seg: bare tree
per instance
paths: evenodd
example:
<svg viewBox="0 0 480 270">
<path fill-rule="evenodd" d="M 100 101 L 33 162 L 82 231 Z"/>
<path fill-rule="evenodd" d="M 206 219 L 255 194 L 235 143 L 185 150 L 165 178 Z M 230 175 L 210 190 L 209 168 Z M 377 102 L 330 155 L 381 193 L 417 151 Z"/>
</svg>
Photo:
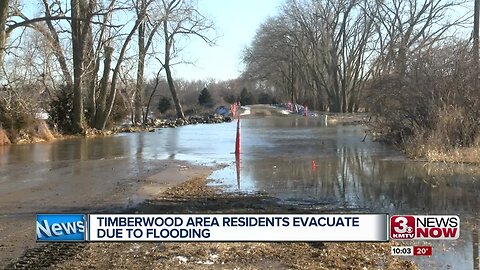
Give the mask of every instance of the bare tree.
<svg viewBox="0 0 480 270">
<path fill-rule="evenodd" d="M 97 4 L 96 0 L 83 1 L 75 0 L 70 0 L 71 12 L 71 16 L 66 16 L 66 12 L 62 11 L 61 2 L 56 1 L 50 5 L 47 0 L 42 0 L 45 11 L 45 17 L 28 18 L 17 9 L 13 10 L 12 14 L 21 21 L 11 20 L 5 31 L 7 37 L 14 30 L 20 27 L 29 27 L 35 29 L 43 35 L 50 45 L 59 64 L 67 89 L 73 89 L 73 119 L 75 132 L 81 132 L 86 127 L 84 121 L 84 103 L 83 99 L 88 89 L 91 97 L 90 104 L 93 117 L 95 117 L 95 104 L 97 93 L 96 88 L 96 79 L 99 66 L 100 50 L 104 45 L 104 33 L 107 29 L 115 26 L 107 25 L 114 5 L 116 1 L 110 1 L 109 8 L 103 10 L 100 8 L 103 3 Z M 60 42 L 59 34 L 59 29 L 55 28 L 52 21 L 71 20 L 71 31 L 67 29 L 66 31 L 71 33 L 71 42 L 73 54 L 73 81 L 64 51 Z M 99 39 L 99 45 L 96 51 L 94 47 L 94 38 L 92 30 L 92 25 L 100 25 L 101 33 Z M 104 17 L 103 21 L 93 21 L 94 16 L 99 18 Z"/>
<path fill-rule="evenodd" d="M 150 0 L 146 2 L 141 11 L 139 12 L 140 16 L 138 16 L 132 28 L 124 40 L 118 56 L 116 64 L 114 69 L 109 87 L 108 97 L 106 96 L 107 86 L 108 79 L 110 70 L 104 69 L 104 75 L 102 79 L 102 86 L 100 91 L 106 94 L 102 95 L 102 104 L 105 97 L 105 106 L 97 106 L 97 112 L 95 124 L 96 128 L 101 130 L 105 129 L 106 124 L 109 117 L 112 111 L 114 105 L 115 97 L 117 93 L 117 89 L 116 88 L 120 70 L 121 70 L 121 65 L 126 53 L 126 51 L 131 40 L 138 28 L 145 18 L 146 14 L 146 9 L 154 0 Z M 109 62 L 106 64 L 110 65 L 113 49 L 112 47 L 106 47 L 106 54 L 105 61 Z"/>
<path fill-rule="evenodd" d="M 92 38 L 91 25 L 91 20 L 96 3 L 95 0 L 84 1 L 80 0 L 71 0 L 72 14 L 72 38 L 73 60 L 74 77 L 73 92 L 73 121 L 75 132 L 81 132 L 84 128 L 84 114 L 83 95 L 86 84 L 85 72 L 87 63 L 86 59 L 88 40 Z"/>
<path fill-rule="evenodd" d="M 293 81 L 291 74 L 293 62 L 293 57 L 291 57 L 292 48 L 285 41 L 285 37 L 289 31 L 286 27 L 286 22 L 284 17 L 272 17 L 262 24 L 257 33 L 250 47 L 246 48 L 243 55 L 243 61 L 247 64 L 244 76 L 251 80 L 262 81 L 269 81 L 274 85 L 278 95 L 288 100 L 289 94 L 287 90 Z"/>
<path fill-rule="evenodd" d="M 52 21 L 67 20 L 71 20 L 88 27 L 91 18 L 93 9 L 95 5 L 95 1 L 91 1 L 88 3 L 82 1 L 81 11 L 89 11 L 84 7 L 91 7 L 89 12 L 90 14 L 79 16 L 75 9 L 72 10 L 72 16 L 67 16 L 65 11 L 62 10 L 60 2 L 56 1 L 50 5 L 47 0 L 42 0 L 45 13 L 43 17 L 29 18 L 22 13 L 16 5 L 9 7 L 13 10 L 8 14 L 8 5 L 9 1 L 2 1 L 0 5 L 5 5 L 6 13 L 1 15 L 7 17 L 5 20 L 1 19 L 0 22 L 7 20 L 8 16 L 17 18 L 21 20 L 11 19 L 7 21 L 9 22 L 3 25 L 0 35 L 1 39 L 0 44 L 0 48 L 2 48 L 2 54 L 6 47 L 6 40 L 13 31 L 18 28 L 30 27 L 42 33 L 49 42 L 59 63 L 65 80 L 67 85 L 73 85 L 71 76 L 67 66 L 67 62 L 59 41 L 58 30 L 54 28 Z M 77 2 L 72 0 L 71 4 L 75 4 Z M 56 8 L 55 14 L 51 11 Z M 84 17 L 88 15 L 90 18 Z"/>
<path fill-rule="evenodd" d="M 171 60 L 177 53 L 176 42 L 181 36 L 190 35 L 196 36 L 200 38 L 210 45 L 215 42 L 207 36 L 207 32 L 213 29 L 213 24 L 206 19 L 194 6 L 190 0 L 162 0 L 163 13 L 165 17 L 163 21 L 164 54 L 163 66 L 165 70 L 168 84 L 177 113 L 177 117 L 181 118 L 185 118 L 176 90 L 171 68 L 172 64 Z"/>
<path fill-rule="evenodd" d="M 373 20 L 366 12 L 367 1 L 351 0 L 347 1 L 327 0 L 318 1 L 310 0 L 303 1 L 289 0 L 284 6 L 280 15 L 264 24 L 258 33 L 252 49 L 248 50 L 244 58 L 247 62 L 248 69 L 260 71 L 270 79 L 275 76 L 278 84 L 290 89 L 291 101 L 306 101 L 318 99 L 314 104 L 321 105 L 321 100 L 326 96 L 330 110 L 337 112 L 351 112 L 357 110 L 362 90 L 369 75 L 369 69 L 367 65 L 372 56 L 371 50 L 367 45 L 373 33 L 372 28 Z"/>
<path fill-rule="evenodd" d="M 60 42 L 59 33 L 58 35 L 59 30 L 54 27 L 53 22 L 55 20 L 49 20 L 45 19 L 44 21 L 34 22 L 24 25 L 37 31 L 43 35 L 45 39 L 48 43 L 51 48 L 56 59 L 60 67 L 61 72 L 67 89 L 72 90 L 73 84 L 72 77 L 68 66 L 66 57 L 64 51 Z M 41 0 L 44 7 L 45 18 L 56 18 L 60 16 L 65 16 L 65 13 L 62 9 L 60 2 L 56 2 L 50 5 L 47 0 Z M 15 8 L 14 15 L 21 18 L 24 22 L 33 21 L 26 16 L 19 10 Z"/>
<path fill-rule="evenodd" d="M 153 39 L 159 28 L 163 22 L 163 15 L 158 18 L 158 14 L 154 14 L 159 10 L 155 8 L 151 10 L 151 14 L 146 15 L 149 20 L 143 20 L 138 27 L 138 52 L 137 75 L 137 81 L 135 95 L 135 109 L 133 123 L 142 121 L 144 100 L 144 94 L 145 80 L 144 76 L 145 62 L 147 53 L 153 42 Z M 142 10 L 146 10 L 146 0 L 137 0 L 136 9 L 137 17 L 144 16 L 141 14 Z M 144 124 L 147 118 L 143 117 Z M 148 115 L 148 109 L 147 112 Z"/>
<path fill-rule="evenodd" d="M 38 80 L 47 90 L 50 84 L 46 81 L 46 75 L 52 81 L 59 79 L 58 75 L 64 77 L 57 83 L 66 85 L 66 89 L 71 89 L 73 93 L 73 112 L 74 132 L 82 132 L 87 126 L 104 129 L 113 109 L 118 91 L 117 81 L 124 70 L 122 63 L 125 58 L 133 57 L 130 42 L 138 32 L 138 51 L 133 50 L 133 54 L 138 53 L 137 77 L 135 91 L 135 121 L 144 121 L 148 119 L 143 114 L 144 71 L 149 49 L 153 48 L 156 33 L 160 34 L 162 46 L 166 51 L 161 63 L 162 68 L 168 69 L 167 76 L 171 92 L 176 102 L 179 116 L 184 117 L 176 92 L 172 72 L 172 59 L 176 57 L 181 49 L 176 41 L 187 35 L 199 36 L 209 44 L 214 43 L 205 35 L 213 26 L 196 9 L 192 1 L 180 0 L 139 0 L 109 1 L 85 0 L 55 1 L 39 0 L 44 9 L 43 14 L 33 18 L 28 18 L 21 12 L 21 8 L 16 1 L 0 1 L 0 59 L 3 63 L 4 51 L 12 52 L 11 58 L 21 57 L 20 44 L 24 44 L 23 33 L 10 35 L 16 37 L 7 42 L 9 35 L 16 29 L 32 28 L 38 32 L 49 47 L 45 52 L 45 65 L 50 65 L 50 59 L 55 59 L 58 63 L 57 67 L 41 67 L 35 63 L 31 66 L 25 65 L 23 71 L 27 72 L 31 68 L 38 68 L 32 75 L 39 74 Z M 120 21 L 111 15 L 118 11 L 131 14 L 136 13 L 135 23 Z M 83 119 L 85 111 L 90 116 L 87 122 Z M 52 76 L 52 69 L 59 72 Z M 127 78 L 129 74 L 122 74 L 123 78 Z M 167 38 L 163 38 L 163 33 L 167 33 Z M 70 9 L 70 13 L 64 9 Z"/>
<path fill-rule="evenodd" d="M 307 37 L 312 47 L 317 49 L 313 52 L 314 65 L 310 70 L 316 72 L 312 75 L 316 82 L 318 89 L 323 89 L 327 95 L 331 109 L 336 112 L 353 112 L 357 110 L 357 106 L 364 83 L 368 77 L 369 73 L 366 63 L 370 57 L 367 44 L 372 34 L 372 20 L 365 12 L 366 1 L 343 1 L 328 0 L 314 3 L 315 12 L 312 19 L 318 25 L 312 27 L 320 30 L 318 39 L 310 34 Z M 294 13 L 293 16 L 300 25 L 305 25 L 309 22 Z M 309 33 L 306 28 L 304 32 Z"/>
<path fill-rule="evenodd" d="M 400 75 L 405 74 L 407 67 L 407 61 L 411 54 L 430 48 L 447 37 L 448 30 L 464 22 L 468 19 L 468 14 L 453 17 L 453 21 L 449 19 L 453 9 L 466 1 L 462 0 L 427 0 L 423 1 L 403 0 L 388 0 L 386 1 L 379 1 L 375 7 L 371 12 L 375 18 L 377 25 L 377 33 L 379 36 L 379 58 L 378 67 L 380 70 L 375 74 L 383 73 L 387 74 L 393 71 Z"/>
</svg>

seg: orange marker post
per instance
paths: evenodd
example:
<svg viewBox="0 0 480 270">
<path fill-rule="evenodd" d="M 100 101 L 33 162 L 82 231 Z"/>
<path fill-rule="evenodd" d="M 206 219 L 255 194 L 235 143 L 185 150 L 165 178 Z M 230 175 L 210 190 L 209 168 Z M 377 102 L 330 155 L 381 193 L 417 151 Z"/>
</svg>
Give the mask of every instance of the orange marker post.
<svg viewBox="0 0 480 270">
<path fill-rule="evenodd" d="M 240 151 L 241 146 L 240 139 L 241 134 L 240 133 L 240 115 L 238 112 L 237 129 L 236 135 L 235 150 L 235 154 L 239 155 L 241 151 Z"/>
</svg>

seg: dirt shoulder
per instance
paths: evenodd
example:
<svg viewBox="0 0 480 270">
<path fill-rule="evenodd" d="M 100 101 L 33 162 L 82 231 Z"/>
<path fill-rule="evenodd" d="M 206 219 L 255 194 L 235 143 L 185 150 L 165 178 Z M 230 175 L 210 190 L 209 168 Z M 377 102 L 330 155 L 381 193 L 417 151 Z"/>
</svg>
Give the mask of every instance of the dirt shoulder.
<svg viewBox="0 0 480 270">
<path fill-rule="evenodd" d="M 317 242 L 305 243 L 159 243 L 102 243 L 80 244 L 49 244 L 29 251 L 14 264 L 8 265 L 12 269 L 33 269 L 37 268 L 60 269 L 218 269 L 416 269 L 415 264 L 390 256 L 390 243 L 321 243 Z M 191 177 L 191 181 L 166 189 L 155 198 L 147 201 L 129 212 L 148 213 L 300 213 L 314 212 L 312 210 L 287 207 L 274 198 L 261 195 L 252 195 L 224 193 L 217 189 L 208 187 L 205 175 Z"/>
<path fill-rule="evenodd" d="M 116 159 L 61 162 L 61 164 L 53 164 L 45 169 L 42 164 L 25 168 L 21 166 L 11 165 L 10 170 L 16 170 L 19 174 L 26 173 L 25 179 L 34 179 L 35 175 L 47 170 L 50 177 L 47 182 L 32 181 L 28 182 L 18 181 L 3 182 L 0 191 L 0 269 L 10 269 L 9 262 L 21 256 L 25 251 L 42 254 L 49 251 L 45 250 L 46 245 L 35 242 L 35 214 L 40 213 L 89 213 L 118 212 L 158 195 L 158 193 L 183 182 L 195 175 L 205 177 L 210 174 L 213 168 L 192 165 L 185 162 L 173 161 L 141 161 L 124 158 Z M 69 251 L 60 245 L 52 247 L 60 253 Z M 71 175 L 71 171 L 82 167 L 84 173 Z M 30 264 L 26 269 L 35 268 L 35 264 Z"/>
</svg>

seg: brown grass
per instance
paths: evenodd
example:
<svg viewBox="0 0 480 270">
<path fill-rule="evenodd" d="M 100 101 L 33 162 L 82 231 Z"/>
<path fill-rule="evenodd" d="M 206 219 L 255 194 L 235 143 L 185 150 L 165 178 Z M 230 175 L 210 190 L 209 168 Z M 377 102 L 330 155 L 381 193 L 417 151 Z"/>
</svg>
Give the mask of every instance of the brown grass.
<svg viewBox="0 0 480 270">
<path fill-rule="evenodd" d="M 46 141 L 51 141 L 55 139 L 55 137 L 51 132 L 48 126 L 43 119 L 38 121 L 37 130 L 36 137 L 37 137 Z"/>
<path fill-rule="evenodd" d="M 355 243 L 328 243 L 316 247 L 306 243 L 97 243 L 88 245 L 85 251 L 77 255 L 71 260 L 56 265 L 51 269 L 109 269 L 113 268 L 120 269 L 192 269 L 196 270 L 205 269 L 301 269 L 305 270 L 338 269 L 417 269 L 414 263 L 390 255 L 390 243 L 375 244 Z"/>
<path fill-rule="evenodd" d="M 442 152 L 438 151 L 433 151 L 427 152 L 426 157 L 429 161 L 440 162 L 466 163 L 480 164 L 480 148 L 476 147 L 469 147 L 467 148 L 458 148 Z"/>
<path fill-rule="evenodd" d="M 466 108 L 450 106 L 441 108 L 435 113 L 435 117 L 431 128 L 417 127 L 413 135 L 404 144 L 405 150 L 408 156 L 414 158 L 424 158 L 429 161 L 436 162 L 471 163 L 476 164 L 480 164 L 480 136 L 477 125 L 476 120 L 469 116 L 465 109 Z"/>
<path fill-rule="evenodd" d="M 6 145 L 11 144 L 11 142 L 6 133 L 3 129 L 0 128 L 0 145 Z"/>
</svg>

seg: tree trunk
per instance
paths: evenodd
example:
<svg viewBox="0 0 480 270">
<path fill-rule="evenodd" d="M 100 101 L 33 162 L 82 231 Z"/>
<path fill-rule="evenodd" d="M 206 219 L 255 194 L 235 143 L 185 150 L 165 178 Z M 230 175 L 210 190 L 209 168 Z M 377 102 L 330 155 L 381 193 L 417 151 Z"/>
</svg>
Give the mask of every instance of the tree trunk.
<svg viewBox="0 0 480 270">
<path fill-rule="evenodd" d="M 475 73 L 474 84 L 475 90 L 479 89 L 478 88 L 478 82 L 480 73 L 479 58 L 479 41 L 480 13 L 480 0 L 475 0 L 474 13 L 474 20 L 473 41 L 473 55 L 475 70 L 474 75 Z"/>
<path fill-rule="evenodd" d="M 7 17 L 8 17 L 8 13 L 9 1 L 7 0 L 4 0 L 0 1 L 0 64 L 3 64 L 3 58 L 5 47 L 7 36 L 7 34 L 5 30 Z"/>
<path fill-rule="evenodd" d="M 98 101 L 96 103 L 96 107 L 94 123 L 94 127 L 99 130 L 103 129 L 104 126 L 102 121 L 105 117 L 104 115 L 106 110 L 107 96 L 108 87 L 109 83 L 109 77 L 111 66 L 112 55 L 114 50 L 112 47 L 106 47 L 105 50 L 104 68 L 100 86 Z"/>
<path fill-rule="evenodd" d="M 86 2 L 82 0 L 71 0 L 72 26 L 72 38 L 73 60 L 74 75 L 73 88 L 73 127 L 75 132 L 83 132 L 83 89 L 84 57 L 85 43 L 84 41 L 83 24 L 89 22 L 83 22 L 83 20 L 88 11 L 85 6 Z"/>
<path fill-rule="evenodd" d="M 99 100 L 99 87 L 101 87 L 97 85 L 97 75 L 100 69 L 100 56 L 102 49 L 106 53 L 108 48 L 111 47 L 112 40 L 105 36 L 110 33 L 108 25 L 110 25 L 114 6 L 115 6 L 116 0 L 111 0 L 106 13 L 103 19 L 103 24 L 100 28 L 99 32 L 95 33 L 98 39 L 97 43 L 96 48 L 92 48 L 93 58 L 92 74 L 93 74 L 89 87 L 90 91 L 88 94 L 88 108 L 90 111 L 90 115 L 89 124 L 93 127 L 97 127 L 96 119 L 98 118 L 97 113 L 97 97 Z M 107 82 L 108 85 L 108 79 Z"/>
<path fill-rule="evenodd" d="M 88 86 L 93 76 L 90 72 L 92 70 L 91 65 L 92 34 L 91 25 L 91 20 L 94 9 L 96 5 L 96 0 L 91 0 L 87 1 L 83 0 L 71 0 L 71 8 L 72 20 L 71 24 L 72 30 L 73 70 L 74 68 L 73 93 L 73 127 L 74 131 L 79 133 L 84 130 L 84 112 L 83 95 L 85 86 Z"/>
<path fill-rule="evenodd" d="M 398 50 L 398 54 L 396 60 L 396 68 L 395 66 L 398 75 L 403 78 L 406 74 L 407 66 L 407 47 L 402 41 L 402 44 L 400 44 L 400 48 Z"/>
<path fill-rule="evenodd" d="M 168 24 L 167 20 L 164 20 L 163 25 L 164 23 L 165 45 L 165 57 L 164 66 L 167 78 L 168 85 L 170 90 L 175 107 L 177 113 L 177 117 L 182 119 L 186 119 L 184 114 L 176 92 L 175 86 L 171 72 L 170 64 L 171 50 L 173 43 L 173 36 L 168 35 Z"/>
<path fill-rule="evenodd" d="M 144 71 L 146 51 L 145 44 L 145 23 L 141 23 L 138 28 L 138 43 L 139 57 L 137 65 L 137 82 L 135 92 L 135 99 L 134 106 L 135 110 L 134 117 L 134 122 L 142 122 L 143 99 L 144 100 L 143 96 L 144 88 Z"/>
<path fill-rule="evenodd" d="M 160 69 L 159 72 L 157 74 L 155 81 L 155 85 L 150 95 L 146 106 L 146 110 L 144 113 L 143 123 L 146 124 L 148 119 L 148 113 L 150 109 L 151 103 L 151 102 L 158 87 L 160 80 Z"/>
<path fill-rule="evenodd" d="M 176 92 L 175 86 L 171 72 L 171 70 L 169 64 L 166 64 L 165 67 L 166 74 L 167 76 L 167 80 L 172 97 L 172 99 L 173 99 L 178 118 L 185 119 L 185 115 L 184 114 Z"/>
<path fill-rule="evenodd" d="M 122 46 L 115 68 L 113 72 L 112 78 L 110 86 L 110 93 L 108 96 L 105 109 L 100 116 L 98 128 L 102 130 L 105 129 L 107 122 L 113 108 L 116 95 L 117 91 L 116 86 L 117 80 L 120 70 L 128 45 L 132 38 L 132 37 L 137 30 L 139 26 L 142 22 L 145 10 L 143 10 L 141 17 L 137 18 L 134 26 L 126 38 Z"/>
<path fill-rule="evenodd" d="M 84 30 L 84 43 L 85 41 L 84 50 L 84 75 L 83 73 L 84 80 L 83 80 L 85 92 L 87 103 L 90 99 L 96 95 L 95 91 L 96 91 L 97 78 L 96 80 L 98 70 L 96 66 L 97 62 L 94 46 L 93 36 L 91 24 L 86 24 Z M 91 115 L 93 113 L 91 106 L 94 104 L 88 104 L 88 109 Z M 90 10 L 91 11 L 93 10 L 94 6 L 92 6 Z M 91 5 L 93 0 L 90 0 Z M 89 15 L 89 20 L 91 17 Z"/>
</svg>

